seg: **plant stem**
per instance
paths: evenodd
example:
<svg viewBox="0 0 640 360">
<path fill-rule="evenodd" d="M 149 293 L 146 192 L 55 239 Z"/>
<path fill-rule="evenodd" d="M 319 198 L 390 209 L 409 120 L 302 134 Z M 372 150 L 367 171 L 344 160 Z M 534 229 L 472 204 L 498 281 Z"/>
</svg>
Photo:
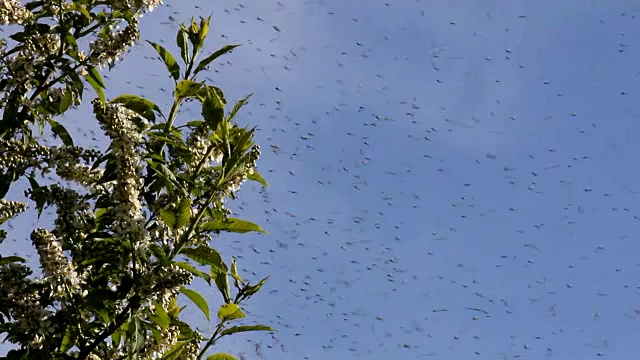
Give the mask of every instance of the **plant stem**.
<svg viewBox="0 0 640 360">
<path fill-rule="evenodd" d="M 215 341 L 217 341 L 216 337 L 222 330 L 224 326 L 224 321 L 222 321 L 217 325 L 216 329 L 213 334 L 204 347 L 198 355 L 197 359 L 200 360 L 205 354 L 209 347 L 211 347 Z"/>
</svg>

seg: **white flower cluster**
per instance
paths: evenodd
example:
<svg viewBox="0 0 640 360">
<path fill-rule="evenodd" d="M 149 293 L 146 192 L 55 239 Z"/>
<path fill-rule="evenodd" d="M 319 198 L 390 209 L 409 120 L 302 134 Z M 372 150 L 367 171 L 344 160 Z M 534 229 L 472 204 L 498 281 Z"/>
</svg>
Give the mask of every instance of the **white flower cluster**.
<svg viewBox="0 0 640 360">
<path fill-rule="evenodd" d="M 51 285 L 52 294 L 54 298 L 60 299 L 65 297 L 65 293 L 73 294 L 79 293 L 81 282 L 75 270 L 74 265 L 70 263 L 63 253 L 60 243 L 56 237 L 45 229 L 40 228 L 35 230 L 31 233 L 31 239 L 36 248 L 40 258 L 40 263 L 45 277 L 45 281 Z"/>
<path fill-rule="evenodd" d="M 27 294 L 20 294 L 19 299 L 14 293 L 9 295 L 7 300 L 11 301 L 15 304 L 13 310 L 12 317 L 17 320 L 18 326 L 25 334 L 29 334 L 31 338 L 30 346 L 34 348 L 40 348 L 44 338 L 54 332 L 53 325 L 51 319 L 54 314 L 41 305 L 38 294 L 33 293 Z"/>
<path fill-rule="evenodd" d="M 50 155 L 47 168 L 49 169 L 55 167 L 57 175 L 66 180 L 73 181 L 88 187 L 95 191 L 106 191 L 106 187 L 95 186 L 98 180 L 102 177 L 104 170 L 99 168 L 92 169 L 88 164 L 81 164 L 79 160 L 83 159 L 87 162 L 97 158 L 99 153 L 98 151 L 89 149 L 84 149 L 77 147 L 68 147 L 54 147 L 50 148 Z"/>
<path fill-rule="evenodd" d="M 27 204 L 21 202 L 5 200 L 0 198 L 0 220 L 7 219 L 11 218 L 17 214 L 25 211 L 27 207 Z"/>
<path fill-rule="evenodd" d="M 45 190 L 50 202 L 56 205 L 56 218 L 54 221 L 56 235 L 63 239 L 74 239 L 78 237 L 84 237 L 90 230 L 89 219 L 93 217 L 94 213 L 90 209 L 90 204 L 82 198 L 78 192 L 69 188 L 62 187 L 56 184 L 52 184 Z"/>
<path fill-rule="evenodd" d="M 141 6 L 137 5 L 141 2 L 132 0 L 116 0 L 112 2 L 112 8 L 120 10 L 127 10 L 135 12 L 144 12 L 153 11 L 154 8 L 161 5 L 164 2 L 161 0 L 143 0 L 141 3 Z"/>
<path fill-rule="evenodd" d="M 34 17 L 32 13 L 21 5 L 19 1 L 13 0 L 0 0 L 0 25 L 13 24 L 24 24 L 32 21 Z"/>
<path fill-rule="evenodd" d="M 55 33 L 46 33 L 46 34 L 31 36 L 24 43 L 24 47 L 20 50 L 24 54 L 32 55 L 34 58 L 43 59 L 52 54 L 57 53 L 60 49 L 61 44 L 60 35 Z"/>
<path fill-rule="evenodd" d="M 0 297 L 5 314 L 16 321 L 12 325 L 13 331 L 9 332 L 6 339 L 11 341 L 22 340 L 26 337 L 28 346 L 38 348 L 41 344 L 45 336 L 51 333 L 53 329 L 50 319 L 52 315 L 40 301 L 40 296 L 34 286 L 35 282 L 27 278 L 32 272 L 29 268 L 23 265 L 15 263 L 11 263 L 0 266 Z M 18 335 L 21 339 L 17 339 Z"/>
<path fill-rule="evenodd" d="M 212 165 L 212 163 L 219 163 L 222 161 L 223 155 L 220 149 L 216 147 L 206 133 L 206 129 L 198 128 L 190 134 L 187 140 L 187 145 L 192 156 L 191 160 L 187 166 L 188 171 L 195 171 L 205 157 L 203 167 L 208 167 Z"/>
<path fill-rule="evenodd" d="M 198 341 L 194 339 L 189 342 L 185 347 L 183 351 L 180 355 L 181 359 L 188 360 L 194 360 L 198 359 L 199 349 L 200 349 L 200 345 Z"/>
<path fill-rule="evenodd" d="M 176 326 L 171 326 L 164 330 L 160 332 L 161 343 L 154 343 L 146 348 L 144 352 L 140 356 L 140 360 L 157 360 L 161 359 L 164 355 L 177 341 L 180 334 L 179 328 Z"/>
<path fill-rule="evenodd" d="M 140 118 L 144 128 L 140 129 L 131 119 L 138 115 L 119 104 L 106 104 L 103 110 L 100 100 L 94 100 L 94 112 L 102 128 L 112 141 L 111 154 L 118 170 L 111 199 L 117 204 L 114 209 L 114 231 L 121 236 L 132 236 L 134 242 L 142 244 L 148 241 L 148 236 L 145 226 L 145 218 L 142 212 L 142 204 L 140 200 L 140 190 L 143 186 L 141 157 L 139 153 L 138 144 L 143 141 L 146 128 L 148 123 Z"/>
<path fill-rule="evenodd" d="M 0 156 L 0 170 L 4 170 L 15 169 L 28 166 L 38 168 L 42 168 L 40 164 L 42 157 L 48 156 L 51 152 L 49 147 L 33 143 L 25 144 L 21 141 L 16 139 L 10 139 L 8 140 L 0 139 L 0 152 L 3 156 Z"/>
<path fill-rule="evenodd" d="M 115 64 L 129 47 L 133 46 L 139 37 L 138 22 L 136 18 L 131 18 L 126 26 L 122 31 L 111 33 L 105 37 L 100 37 L 90 44 L 91 53 L 89 56 L 91 63 L 95 66 L 104 67 L 107 63 L 111 66 Z"/>
<path fill-rule="evenodd" d="M 167 266 L 166 265 L 158 266 L 152 271 L 148 272 L 142 276 L 143 282 L 148 290 L 143 296 L 147 297 L 151 302 L 156 301 L 163 307 L 167 308 L 172 298 L 178 295 L 180 286 L 191 283 L 193 280 L 193 274 L 182 268 L 174 264 Z"/>
<path fill-rule="evenodd" d="M 50 1 L 45 1 L 43 5 L 46 9 L 50 11 L 53 16 L 58 16 L 61 12 L 65 12 L 70 10 L 73 9 L 73 0 L 70 2 L 62 2 L 65 0 L 48 0 Z"/>
<path fill-rule="evenodd" d="M 8 71 L 7 78 L 9 86 L 21 87 L 27 90 L 33 89 L 34 83 L 33 74 L 44 66 L 47 58 L 59 51 L 61 42 L 59 34 L 52 33 L 33 35 L 26 39 L 16 55 L 2 57 Z"/>
</svg>

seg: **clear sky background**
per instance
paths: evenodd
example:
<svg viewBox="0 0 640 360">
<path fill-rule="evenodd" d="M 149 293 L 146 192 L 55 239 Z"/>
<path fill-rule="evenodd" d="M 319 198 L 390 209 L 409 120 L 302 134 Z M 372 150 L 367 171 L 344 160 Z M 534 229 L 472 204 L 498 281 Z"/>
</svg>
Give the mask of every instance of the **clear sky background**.
<svg viewBox="0 0 640 360">
<path fill-rule="evenodd" d="M 237 254 L 240 267 L 255 272 L 251 279 L 272 275 L 263 292 L 252 299 L 247 310 L 256 321 L 269 323 L 280 331 L 276 334 L 239 335 L 217 348 L 250 359 L 601 359 L 636 359 L 640 357 L 640 246 L 636 238 L 640 227 L 640 173 L 637 158 L 640 148 L 640 76 L 639 3 L 633 0 L 443 1 L 409 0 L 225 1 L 172 1 L 142 19 L 143 38 L 165 43 L 172 51 L 178 23 L 196 16 L 214 15 L 207 49 L 211 51 L 230 42 L 244 45 L 220 61 L 206 76 L 233 100 L 254 93 L 239 122 L 258 126 L 257 141 L 264 150 L 258 166 L 271 187 L 246 184 L 233 208 L 244 218 L 260 223 L 271 235 L 222 236 L 215 241 L 227 259 Z M 141 94 L 169 108 L 171 80 L 148 44 L 140 44 L 108 77 L 109 97 L 124 93 Z M 88 130 L 97 128 L 85 108 L 62 119 L 83 145 L 97 145 Z M 29 240 L 3 244 L 2 252 L 27 251 Z M 220 296 L 200 284 L 198 288 L 216 305 Z M 197 309 L 189 311 L 189 319 L 207 329 Z M 195 120 L 199 113 L 185 111 L 180 119 Z"/>
</svg>

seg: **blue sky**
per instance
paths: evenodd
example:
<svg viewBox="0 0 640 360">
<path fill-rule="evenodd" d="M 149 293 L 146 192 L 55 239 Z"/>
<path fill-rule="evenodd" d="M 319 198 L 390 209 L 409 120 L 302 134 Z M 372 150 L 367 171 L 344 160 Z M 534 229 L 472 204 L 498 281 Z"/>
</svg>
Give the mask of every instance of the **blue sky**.
<svg viewBox="0 0 640 360">
<path fill-rule="evenodd" d="M 250 301 L 248 310 L 258 321 L 270 323 L 280 331 L 275 335 L 238 336 L 217 348 L 252 359 L 474 359 L 638 359 L 637 335 L 640 331 L 640 247 L 634 237 L 640 226 L 640 174 L 635 156 L 640 149 L 639 73 L 638 3 L 634 1 L 480 1 L 340 0 L 282 2 L 265 0 L 259 2 L 173 1 L 142 19 L 143 38 L 173 44 L 178 23 L 194 16 L 214 16 L 207 50 L 229 43 L 244 44 L 206 75 L 232 99 L 255 93 L 239 122 L 260 127 L 256 138 L 264 150 L 258 168 L 272 185 L 266 190 L 248 183 L 233 206 L 242 217 L 262 224 L 271 235 L 227 236 L 216 240 L 225 256 L 238 255 L 240 267 L 255 272 L 252 279 L 272 275 L 264 292 Z M 147 44 L 140 45 L 108 77 L 109 95 L 135 92 L 167 106 L 171 81 Z M 83 109 L 63 119 L 87 146 L 92 140 L 81 135 L 93 124 Z M 3 252 L 24 251 L 29 242 L 5 243 Z M 182 120 L 194 120 L 199 114 L 185 110 Z M 196 309 L 189 318 L 206 327 Z M 211 293 L 211 305 L 219 299 L 202 285 L 202 293 Z"/>
</svg>

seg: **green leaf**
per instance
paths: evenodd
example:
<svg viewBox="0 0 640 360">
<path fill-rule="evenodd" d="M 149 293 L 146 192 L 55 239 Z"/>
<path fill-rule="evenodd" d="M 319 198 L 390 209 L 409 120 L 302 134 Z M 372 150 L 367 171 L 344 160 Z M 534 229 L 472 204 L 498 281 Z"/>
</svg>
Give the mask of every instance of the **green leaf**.
<svg viewBox="0 0 640 360">
<path fill-rule="evenodd" d="M 210 284 L 211 279 L 210 275 L 203 272 L 194 267 L 190 264 L 185 262 L 175 262 L 174 264 L 179 267 L 190 272 L 191 273 L 202 278 Z"/>
<path fill-rule="evenodd" d="M 247 179 L 258 182 L 263 185 L 263 186 L 268 187 L 268 183 L 266 181 L 255 169 L 253 172 L 247 175 Z"/>
<path fill-rule="evenodd" d="M 265 284 L 269 277 L 268 276 L 263 279 L 259 281 L 256 285 L 249 285 L 245 287 L 244 292 L 245 297 L 248 297 L 253 295 L 258 291 L 259 291 L 261 287 Z"/>
<path fill-rule="evenodd" d="M 72 87 L 68 84 L 63 92 L 63 96 L 60 104 L 58 109 L 60 113 L 63 113 L 67 111 L 73 103 L 73 96 Z"/>
<path fill-rule="evenodd" d="M 182 341 L 177 343 L 166 353 L 164 355 L 161 359 L 164 360 L 176 360 L 180 359 L 180 355 L 184 350 L 186 345 L 189 344 L 189 341 Z"/>
<path fill-rule="evenodd" d="M 187 121 L 186 125 L 192 127 L 196 128 L 204 124 L 204 121 L 200 120 L 196 120 L 188 122 Z"/>
<path fill-rule="evenodd" d="M 231 303 L 230 286 L 228 276 L 226 271 L 222 271 L 219 269 L 217 269 L 213 266 L 211 266 L 210 272 L 218 289 L 222 296 L 225 303 Z"/>
<path fill-rule="evenodd" d="M 173 187 L 177 188 L 182 194 L 186 195 L 186 190 L 182 187 L 173 173 L 167 166 L 161 163 L 158 163 L 148 159 L 145 159 L 145 161 L 153 171 L 169 185 L 169 189 L 173 191 Z"/>
<path fill-rule="evenodd" d="M 113 346 L 116 347 L 120 344 L 122 336 L 123 331 L 119 329 L 115 331 L 111 336 Z"/>
<path fill-rule="evenodd" d="M 146 333 L 143 322 L 139 318 L 135 317 L 129 322 L 126 334 L 127 334 L 127 338 L 131 344 L 131 348 L 134 353 L 140 351 L 145 344 L 146 337 Z"/>
<path fill-rule="evenodd" d="M 176 229 L 177 220 L 176 213 L 171 209 L 168 208 L 164 208 L 160 210 L 160 216 L 162 220 L 168 227 Z"/>
<path fill-rule="evenodd" d="M 197 292 L 193 290 L 181 286 L 180 291 L 192 301 L 205 315 L 208 321 L 210 319 L 210 314 L 208 305 L 204 297 Z"/>
<path fill-rule="evenodd" d="M 158 53 L 165 64 L 170 74 L 176 82 L 179 80 L 180 74 L 180 67 L 173 56 L 168 52 L 165 48 L 158 44 L 150 41 L 146 41 L 151 44 Z"/>
<path fill-rule="evenodd" d="M 121 95 L 111 100 L 110 103 L 117 103 L 121 104 L 126 108 L 136 113 L 150 121 L 155 121 L 155 116 L 154 111 L 155 111 L 161 114 L 160 108 L 154 103 L 137 95 L 125 94 L 126 95 Z"/>
<path fill-rule="evenodd" d="M 73 90 L 75 95 L 80 102 L 81 102 L 84 91 L 84 85 L 81 78 L 80 77 L 76 72 L 72 72 L 68 74 L 70 79 L 71 79 L 70 85 Z"/>
<path fill-rule="evenodd" d="M 86 20 L 91 20 L 91 16 L 89 12 L 85 9 L 85 7 L 77 3 L 71 3 L 71 8 L 79 12 L 84 16 Z"/>
<path fill-rule="evenodd" d="M 180 229 L 184 227 L 188 223 L 191 218 L 191 202 L 189 198 L 183 198 L 180 202 L 176 210 L 176 221 L 175 228 Z"/>
<path fill-rule="evenodd" d="M 236 103 L 230 113 L 228 117 L 228 121 L 231 121 L 243 106 L 247 104 L 250 98 L 253 94 L 249 94 L 242 99 L 237 102 Z"/>
<path fill-rule="evenodd" d="M 96 68 L 91 66 L 87 66 L 87 75 L 84 75 L 85 80 L 89 83 L 97 94 L 103 105 L 106 101 L 104 91 L 105 85 L 100 74 Z"/>
<path fill-rule="evenodd" d="M 245 318 L 246 316 L 237 304 L 230 303 L 232 304 L 222 304 L 218 312 L 218 318 L 223 321 L 233 320 L 236 319 Z"/>
<path fill-rule="evenodd" d="M 223 174 L 230 174 L 240 161 L 240 160 L 244 155 L 246 149 L 252 145 L 251 139 L 255 130 L 256 129 L 252 129 L 247 131 L 243 129 L 239 132 L 243 134 L 233 143 L 233 149 L 231 154 L 227 157 L 223 156 L 223 161 L 222 161 L 224 168 Z"/>
<path fill-rule="evenodd" d="M 50 118 L 46 120 L 50 125 L 54 134 L 60 137 L 64 145 L 71 147 L 73 146 L 73 141 L 70 135 L 64 126 L 54 120 Z"/>
<path fill-rule="evenodd" d="M 200 62 L 196 68 L 194 72 L 194 75 L 198 73 L 204 69 L 212 62 L 219 57 L 225 54 L 230 52 L 237 47 L 241 45 L 238 44 L 233 44 L 235 45 L 226 45 L 221 48 L 210 55 L 201 61 Z"/>
<path fill-rule="evenodd" d="M 262 325 L 246 325 L 244 326 L 236 326 L 226 329 L 221 332 L 221 336 L 231 335 L 232 334 L 241 332 L 260 331 L 274 331 L 276 330 L 268 326 Z"/>
<path fill-rule="evenodd" d="M 151 243 L 150 242 L 149 247 L 152 253 L 157 259 L 161 261 L 165 261 L 169 259 L 168 258 L 163 248 L 159 245 L 155 243 Z"/>
<path fill-rule="evenodd" d="M 38 214 L 38 218 L 40 217 L 45 205 L 47 204 L 47 200 L 48 196 L 44 191 L 35 178 L 35 173 L 31 173 L 28 178 L 36 205 L 36 209 Z"/>
<path fill-rule="evenodd" d="M 75 345 L 76 339 L 74 335 L 71 332 L 69 328 L 67 328 L 66 332 L 62 340 L 62 342 L 60 346 L 60 351 L 64 353 L 65 353 Z"/>
<path fill-rule="evenodd" d="M 240 284 L 244 284 L 244 282 L 240 276 L 239 275 L 237 269 L 236 259 L 234 257 L 232 260 L 231 270 L 231 274 L 234 280 L 234 283 L 235 287 L 239 289 L 240 288 Z"/>
<path fill-rule="evenodd" d="M 188 36 L 183 24 L 180 25 L 181 29 L 178 32 L 176 40 L 176 44 L 177 44 L 180 50 L 180 53 L 181 57 L 185 63 L 185 64 L 189 64 L 189 60 L 190 60 L 189 56 L 188 47 Z"/>
<path fill-rule="evenodd" d="M 207 357 L 207 360 L 237 360 L 237 358 L 227 353 L 217 353 Z"/>
<path fill-rule="evenodd" d="M 218 125 L 224 118 L 224 103 L 216 90 L 209 87 L 203 102 L 202 103 L 202 115 L 205 121 L 209 124 L 214 131 L 217 129 Z"/>
<path fill-rule="evenodd" d="M 240 233 L 244 233 L 252 231 L 260 232 L 269 234 L 258 225 L 254 223 L 247 221 L 235 218 L 229 218 L 225 220 L 213 221 L 205 223 L 200 226 L 200 231 L 224 231 Z"/>
<path fill-rule="evenodd" d="M 26 259 L 16 256 L 10 256 L 4 257 L 0 256 L 0 266 L 8 264 L 17 262 L 26 263 Z"/>
<path fill-rule="evenodd" d="M 178 304 L 177 297 L 178 296 L 174 296 L 171 300 L 168 307 L 167 311 L 168 315 L 172 321 L 176 320 L 181 310 Z"/>
<path fill-rule="evenodd" d="M 162 305 L 156 302 L 154 302 L 155 316 L 152 318 L 157 325 L 162 329 L 166 329 L 168 328 L 170 324 L 170 320 L 169 316 L 167 312 Z"/>
<path fill-rule="evenodd" d="M 195 52 L 198 53 L 202 48 L 204 44 L 204 42 L 209 30 L 210 20 L 211 22 L 211 17 L 210 15 L 207 19 L 201 18 L 200 24 L 200 28 L 198 34 L 198 39 L 197 43 L 198 45 L 196 48 Z"/>
<path fill-rule="evenodd" d="M 202 88 L 203 84 L 201 83 L 190 80 L 183 80 L 185 79 L 179 81 L 177 85 L 174 92 L 176 99 L 182 99 L 193 96 L 198 93 L 198 91 Z"/>
<path fill-rule="evenodd" d="M 202 245 L 196 248 L 185 248 L 181 250 L 180 254 L 183 254 L 193 260 L 203 265 L 209 265 L 225 273 L 229 270 L 224 263 L 220 254 L 214 249 L 204 245 Z"/>
</svg>

